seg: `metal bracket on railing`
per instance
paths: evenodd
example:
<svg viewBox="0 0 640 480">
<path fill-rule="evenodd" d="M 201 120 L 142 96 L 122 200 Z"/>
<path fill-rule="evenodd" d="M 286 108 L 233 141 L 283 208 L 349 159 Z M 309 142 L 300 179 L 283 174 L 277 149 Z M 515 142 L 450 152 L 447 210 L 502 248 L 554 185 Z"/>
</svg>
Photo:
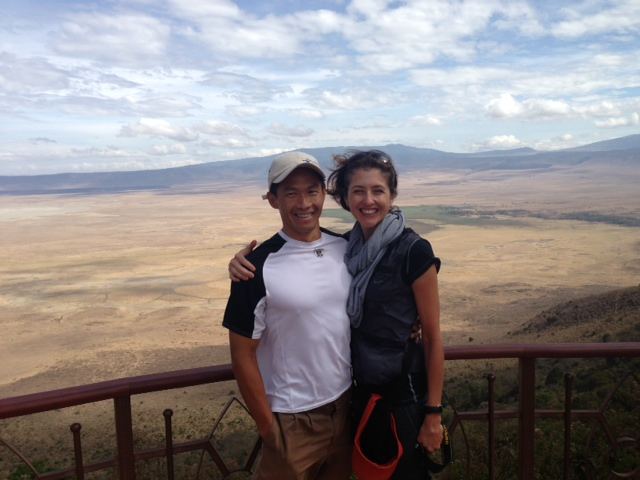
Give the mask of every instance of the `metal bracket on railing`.
<svg viewBox="0 0 640 480">
<path fill-rule="evenodd" d="M 216 432 L 225 416 L 236 402 L 249 416 L 250 412 L 244 403 L 234 396 L 227 401 L 215 421 L 211 431 L 208 437 L 208 446 L 206 450 L 220 471 L 224 479 L 236 473 L 243 472 L 251 473 L 261 447 L 261 440 L 259 435 L 249 455 L 245 464 L 240 469 L 230 469 L 224 461 L 222 457 L 215 447 L 213 440 Z M 205 451 L 203 449 L 199 462 L 196 476 L 196 480 L 200 478 L 200 474 L 203 464 Z"/>
<path fill-rule="evenodd" d="M 593 452 L 595 448 L 595 442 L 603 437 L 598 435 L 598 433 L 604 433 L 604 437 L 609 448 L 609 457 L 608 462 L 610 475 L 614 478 L 626 478 L 635 479 L 640 478 L 640 463 L 636 463 L 635 467 L 628 471 L 622 472 L 615 470 L 615 465 L 618 451 L 623 448 L 630 447 L 635 447 L 638 452 L 638 458 L 640 458 L 640 442 L 638 436 L 638 425 L 635 425 L 635 431 L 627 433 L 622 433 L 617 436 L 614 435 L 605 413 L 610 406 L 616 394 L 629 380 L 635 381 L 637 385 L 640 385 L 640 380 L 636 372 L 630 371 L 620 379 L 613 389 L 605 399 L 595 414 L 595 423 L 587 439 L 585 446 L 585 452 Z M 591 464 L 586 468 L 595 471 L 595 465 L 593 461 L 587 461 Z M 631 400 L 637 403 L 637 397 Z"/>
<path fill-rule="evenodd" d="M 35 477 L 37 479 L 41 478 L 39 474 L 33 464 L 15 447 L 1 438 L 0 439 L 0 445 L 4 446 L 20 459 L 23 464 L 28 468 Z"/>
</svg>

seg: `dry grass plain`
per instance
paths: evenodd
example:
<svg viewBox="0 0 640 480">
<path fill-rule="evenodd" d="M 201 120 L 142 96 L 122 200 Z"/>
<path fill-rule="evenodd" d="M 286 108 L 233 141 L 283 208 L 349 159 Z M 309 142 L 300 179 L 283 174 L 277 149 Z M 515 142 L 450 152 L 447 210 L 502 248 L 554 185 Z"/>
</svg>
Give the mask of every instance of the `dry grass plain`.
<svg viewBox="0 0 640 480">
<path fill-rule="evenodd" d="M 0 196 L 0 394 L 0 398 L 138 374 L 223 363 L 228 362 L 227 335 L 221 323 L 229 287 L 226 262 L 238 248 L 252 238 L 265 239 L 279 227 L 278 213 L 261 200 L 262 185 L 221 185 L 198 192 L 141 192 L 88 196 Z M 481 221 L 414 218 L 411 224 L 428 238 L 443 261 L 440 279 L 443 330 L 447 344 L 499 341 L 544 308 L 569 299 L 640 283 L 640 228 L 603 223 L 496 215 Z M 520 209 L 535 213 L 586 211 L 640 217 L 639 171 L 609 171 L 596 165 L 541 172 L 418 172 L 402 176 L 399 206 L 438 205 L 492 209 Z M 44 427 L 28 420 L 0 425 L 0 437 L 33 436 Z M 151 396 L 146 402 L 159 414 L 164 407 L 179 403 L 179 394 Z M 108 404 L 91 411 L 97 431 L 112 422 Z M 82 408 L 50 420 L 59 435 L 69 436 L 58 426 L 82 412 Z M 205 404 L 234 386 L 193 394 Z M 343 232 L 350 225 L 337 218 L 325 217 L 323 225 Z M 337 208 L 329 198 L 324 209 Z M 32 455 L 50 456 L 37 448 Z"/>
<path fill-rule="evenodd" d="M 226 270 L 227 260 L 247 239 L 267 239 L 279 225 L 278 213 L 260 199 L 261 186 L 222 185 L 204 192 L 138 193 L 86 196 L 0 196 L 0 342 L 0 397 L 130 375 L 227 362 L 226 331 L 220 326 L 229 288 Z M 640 283 L 640 238 L 638 228 L 571 220 L 552 220 L 529 217 L 506 218 L 499 215 L 480 223 L 415 218 L 412 225 L 429 239 L 443 262 L 441 274 L 442 326 L 447 342 L 494 341 L 547 306 L 572 297 Z M 416 173 L 402 177 L 398 205 L 448 205 L 550 212 L 592 211 L 640 216 L 640 193 L 634 178 L 585 172 L 584 168 L 547 172 Z M 323 221 L 324 226 L 344 231 L 350 224 L 328 216 Z M 325 209 L 336 209 L 334 201 L 327 198 Z"/>
</svg>

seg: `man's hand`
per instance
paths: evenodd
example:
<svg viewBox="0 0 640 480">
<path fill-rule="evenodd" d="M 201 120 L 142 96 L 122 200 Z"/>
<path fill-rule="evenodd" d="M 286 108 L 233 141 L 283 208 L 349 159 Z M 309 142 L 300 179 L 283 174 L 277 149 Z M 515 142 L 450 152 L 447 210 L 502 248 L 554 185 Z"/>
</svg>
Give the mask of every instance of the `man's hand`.
<svg viewBox="0 0 640 480">
<path fill-rule="evenodd" d="M 259 433 L 263 439 L 267 437 L 274 425 L 275 418 L 268 402 L 262 377 L 259 368 L 256 354 L 259 340 L 251 339 L 230 331 L 229 338 L 232 366 L 238 386 L 249 411 L 255 422 Z"/>
<path fill-rule="evenodd" d="M 270 434 L 275 425 L 276 420 L 274 415 L 272 414 L 270 421 L 271 422 L 260 422 L 263 424 L 259 425 L 256 422 L 256 425 L 257 429 L 260 436 L 263 440 Z"/>
<path fill-rule="evenodd" d="M 237 252 L 230 261 L 228 266 L 229 278 L 235 282 L 244 281 L 254 278 L 255 266 L 245 258 L 246 256 L 253 251 L 257 244 L 257 240 L 252 240 L 249 244 Z"/>
</svg>

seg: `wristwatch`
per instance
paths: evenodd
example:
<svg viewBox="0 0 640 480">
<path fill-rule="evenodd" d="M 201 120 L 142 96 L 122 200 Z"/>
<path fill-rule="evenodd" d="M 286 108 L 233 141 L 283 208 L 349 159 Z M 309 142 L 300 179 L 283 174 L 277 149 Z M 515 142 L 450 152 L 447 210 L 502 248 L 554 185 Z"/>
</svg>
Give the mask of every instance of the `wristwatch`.
<svg viewBox="0 0 640 480">
<path fill-rule="evenodd" d="M 443 409 L 442 405 L 435 406 L 429 405 L 425 403 L 424 406 L 424 411 L 426 415 L 435 414 L 442 414 L 443 410 Z"/>
</svg>

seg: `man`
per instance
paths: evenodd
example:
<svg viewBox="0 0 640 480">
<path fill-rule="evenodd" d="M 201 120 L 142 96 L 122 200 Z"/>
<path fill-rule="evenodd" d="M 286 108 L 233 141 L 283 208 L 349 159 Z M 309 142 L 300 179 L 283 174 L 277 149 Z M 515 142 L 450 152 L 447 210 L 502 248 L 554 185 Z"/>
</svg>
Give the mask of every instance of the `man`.
<svg viewBox="0 0 640 480">
<path fill-rule="evenodd" d="M 264 196 L 271 206 L 279 211 L 283 228 L 246 257 L 255 267 L 254 277 L 248 281 L 232 284 L 223 324 L 228 329 L 233 370 L 243 397 L 254 419 L 263 442 L 263 453 L 256 474 L 258 480 L 317 479 L 329 480 L 348 479 L 351 469 L 351 445 L 348 421 L 350 374 L 350 325 L 346 310 L 350 279 L 343 260 L 346 244 L 344 239 L 320 228 L 319 221 L 326 193 L 324 174 L 315 158 L 302 152 L 289 152 L 274 158 L 268 176 L 269 192 Z"/>
</svg>

